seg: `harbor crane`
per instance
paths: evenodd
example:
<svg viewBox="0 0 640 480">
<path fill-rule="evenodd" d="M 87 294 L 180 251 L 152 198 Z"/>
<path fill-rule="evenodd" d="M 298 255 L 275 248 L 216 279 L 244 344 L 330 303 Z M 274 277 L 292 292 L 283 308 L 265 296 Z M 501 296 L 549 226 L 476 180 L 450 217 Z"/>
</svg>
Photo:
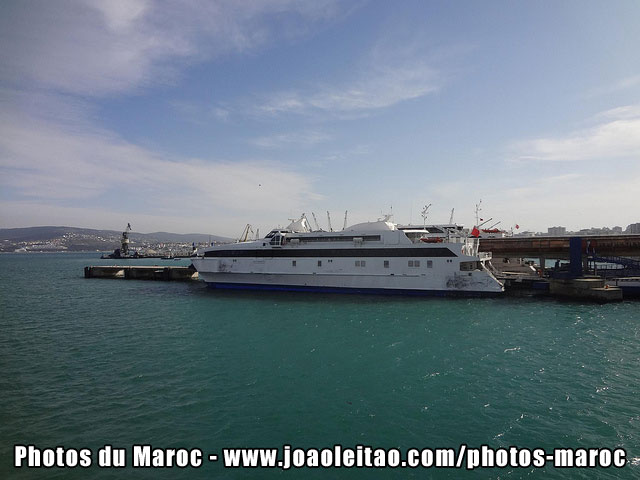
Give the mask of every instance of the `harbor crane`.
<svg viewBox="0 0 640 480">
<path fill-rule="evenodd" d="M 249 235 L 250 233 L 254 235 L 256 235 L 253 229 L 251 224 L 247 224 L 243 230 L 237 242 L 238 243 L 240 243 L 245 242 L 249 240 Z"/>
<path fill-rule="evenodd" d="M 322 230 L 319 226 L 316 216 L 314 212 L 312 212 L 312 215 L 316 229 L 316 231 L 322 231 Z"/>
</svg>

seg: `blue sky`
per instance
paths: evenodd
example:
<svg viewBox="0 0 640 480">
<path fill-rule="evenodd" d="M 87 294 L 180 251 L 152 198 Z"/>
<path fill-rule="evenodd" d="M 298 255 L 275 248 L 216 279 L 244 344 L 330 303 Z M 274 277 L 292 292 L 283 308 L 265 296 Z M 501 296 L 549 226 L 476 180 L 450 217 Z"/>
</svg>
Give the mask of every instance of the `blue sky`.
<svg viewBox="0 0 640 480">
<path fill-rule="evenodd" d="M 431 202 L 429 222 L 447 222 L 452 208 L 458 223 L 472 224 L 475 204 L 482 198 L 483 215 L 501 221 L 500 226 L 540 231 L 557 224 L 573 229 L 595 226 L 624 226 L 640 219 L 640 2 L 552 1 L 525 2 L 427 1 L 384 2 L 316 0 L 308 2 L 283 0 L 158 2 L 112 1 L 2 2 L 0 16 L 0 227 L 59 225 L 122 229 L 129 221 L 136 231 L 198 232 L 237 236 L 247 222 L 264 232 L 304 213 L 315 212 L 323 227 L 331 210 L 334 227 L 342 224 L 345 209 L 349 211 L 349 223 L 376 219 L 392 209 L 396 222 L 420 221 L 420 209 Z"/>
</svg>

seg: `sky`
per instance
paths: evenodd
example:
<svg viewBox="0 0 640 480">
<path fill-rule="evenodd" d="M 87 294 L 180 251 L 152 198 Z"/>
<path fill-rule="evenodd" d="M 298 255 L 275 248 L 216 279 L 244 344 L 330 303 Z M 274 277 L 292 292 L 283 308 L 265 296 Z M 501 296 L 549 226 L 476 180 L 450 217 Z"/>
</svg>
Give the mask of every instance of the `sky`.
<svg viewBox="0 0 640 480">
<path fill-rule="evenodd" d="M 640 11 L 639 1 L 452 1 L 218 0 L 155 1 L 139 0 L 2 1 L 0 8 L 0 228 L 58 225 L 121 230 L 130 222 L 135 231 L 197 232 L 238 237 L 247 223 L 264 233 L 301 215 L 315 213 L 321 228 L 327 228 L 327 210 L 335 230 L 342 227 L 346 210 L 349 224 L 375 220 L 390 212 L 397 223 L 422 223 L 421 210 L 431 203 L 427 223 L 446 223 L 453 209 L 455 222 L 473 225 L 475 205 L 482 201 L 480 216 L 506 229 L 542 231 L 553 225 L 570 229 L 623 226 L 640 221 Z"/>
</svg>

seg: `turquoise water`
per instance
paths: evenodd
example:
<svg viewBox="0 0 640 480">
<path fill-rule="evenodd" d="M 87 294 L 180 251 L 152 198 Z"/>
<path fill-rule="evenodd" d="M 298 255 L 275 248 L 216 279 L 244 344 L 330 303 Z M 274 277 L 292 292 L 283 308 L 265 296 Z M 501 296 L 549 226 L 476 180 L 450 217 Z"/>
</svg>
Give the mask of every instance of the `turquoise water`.
<svg viewBox="0 0 640 480">
<path fill-rule="evenodd" d="M 478 478 L 640 478 L 640 303 L 631 301 L 607 305 L 571 303 L 545 299 L 435 299 L 309 294 L 217 292 L 197 283 L 190 284 L 82 278 L 84 265 L 104 263 L 96 254 L 0 255 L 0 478 L 132 478 L 457 478 L 463 474 Z M 540 448 L 583 447 L 626 448 L 629 464 L 622 469 L 589 470 L 512 468 L 466 471 L 423 469 L 269 469 L 225 469 L 220 461 L 194 469 L 65 470 L 61 469 L 13 470 L 13 444 L 33 444 L 42 448 L 59 446 L 97 449 L 106 444 L 128 448 L 134 444 L 202 449 L 205 453 L 220 453 L 223 447 L 325 447 L 366 445 L 389 448 L 459 447 L 463 443 L 473 446 Z"/>
</svg>

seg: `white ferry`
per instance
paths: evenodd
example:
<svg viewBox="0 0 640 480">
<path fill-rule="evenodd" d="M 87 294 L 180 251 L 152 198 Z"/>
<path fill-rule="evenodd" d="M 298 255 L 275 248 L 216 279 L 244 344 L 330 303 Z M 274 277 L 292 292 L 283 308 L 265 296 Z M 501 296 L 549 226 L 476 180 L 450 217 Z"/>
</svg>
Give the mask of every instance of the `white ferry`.
<svg viewBox="0 0 640 480">
<path fill-rule="evenodd" d="M 386 219 L 380 221 L 357 224 L 338 232 L 313 231 L 304 215 L 284 229 L 273 229 L 264 239 L 212 246 L 198 251 L 193 263 L 201 279 L 214 288 L 397 294 L 411 295 L 468 296 L 501 295 L 505 288 L 485 266 L 491 254 L 478 252 L 478 240 L 454 233 L 456 229 L 440 229 L 436 235 L 428 227 L 406 226 L 400 228 Z"/>
</svg>

